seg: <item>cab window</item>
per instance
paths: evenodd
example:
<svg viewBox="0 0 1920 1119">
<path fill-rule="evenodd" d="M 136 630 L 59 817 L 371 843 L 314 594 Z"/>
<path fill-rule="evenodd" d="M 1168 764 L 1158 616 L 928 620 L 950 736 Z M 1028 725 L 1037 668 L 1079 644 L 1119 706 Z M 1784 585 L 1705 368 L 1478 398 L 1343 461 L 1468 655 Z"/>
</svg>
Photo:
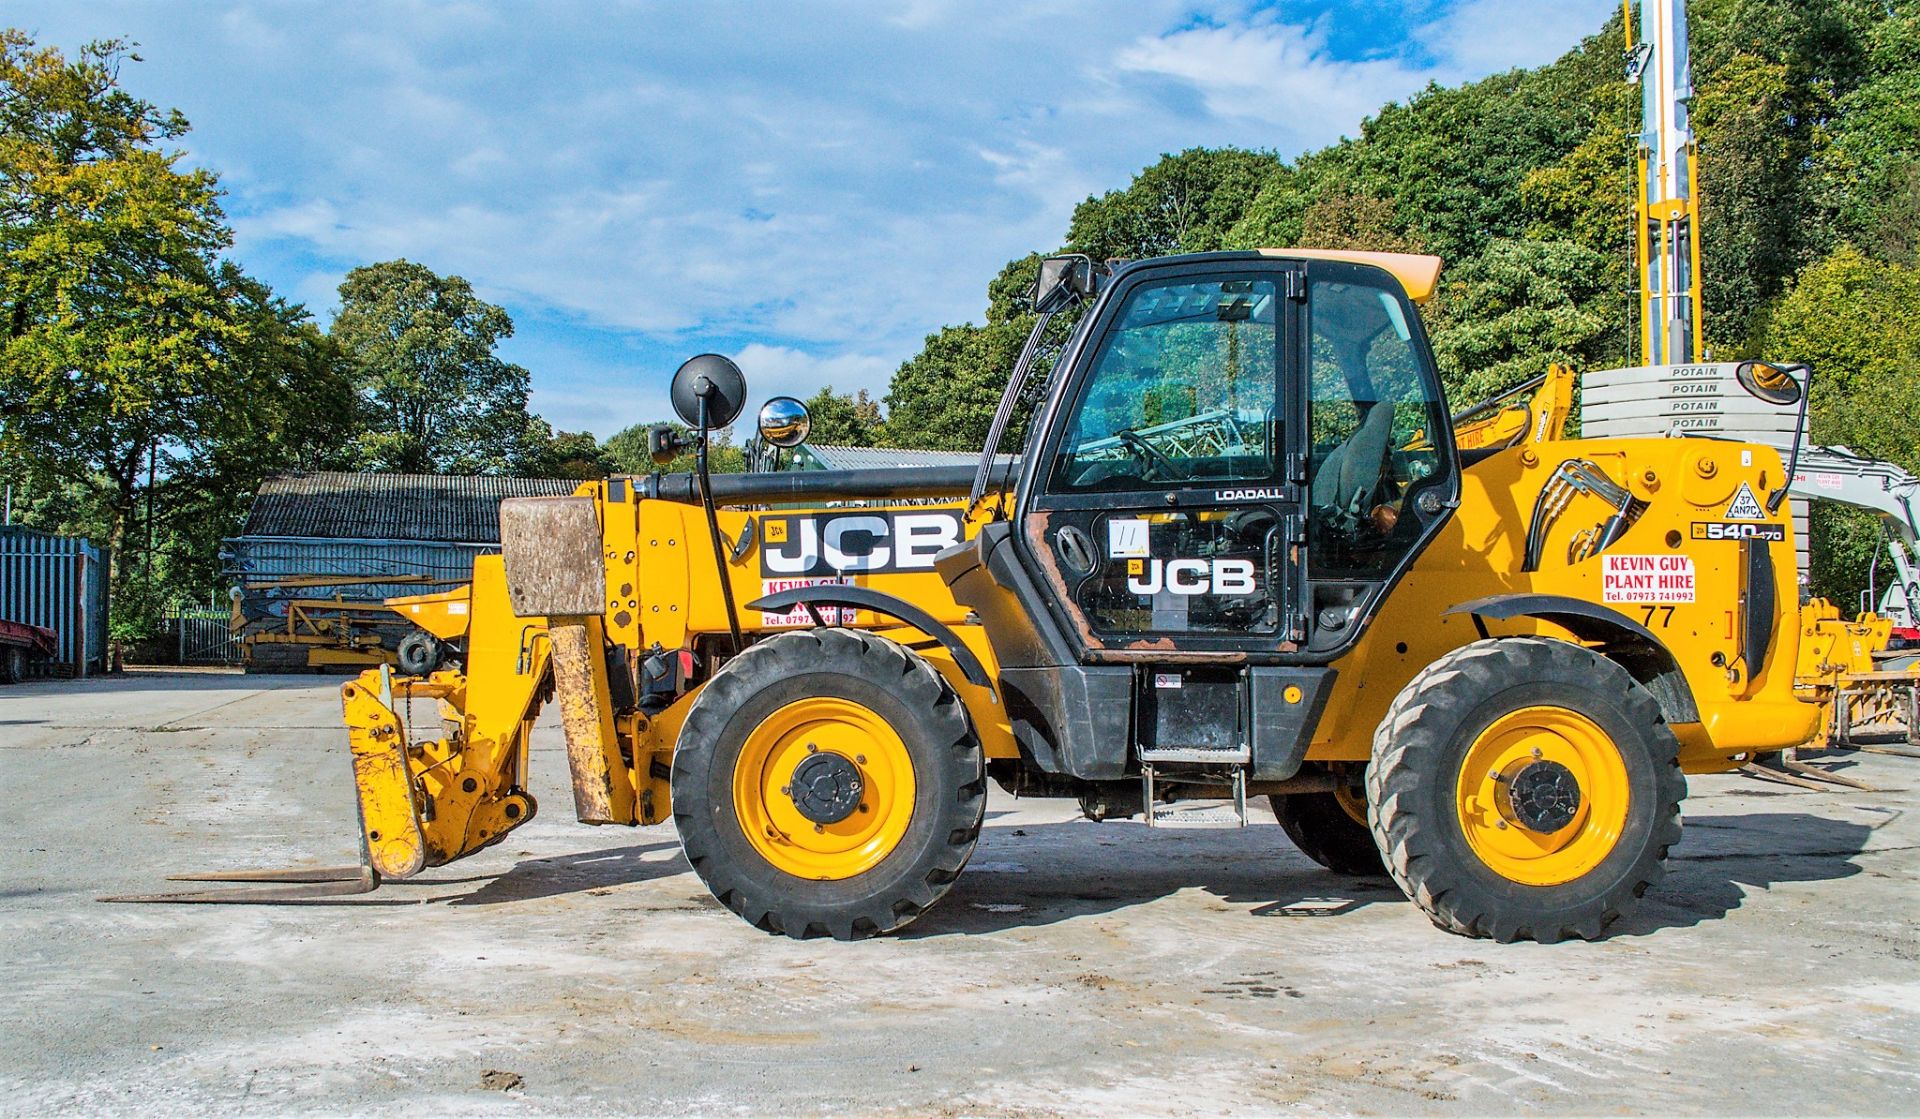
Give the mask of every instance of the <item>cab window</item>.
<svg viewBox="0 0 1920 1119">
<path fill-rule="evenodd" d="M 1053 492 L 1118 491 L 1157 488 L 1190 480 L 1206 482 L 1264 480 L 1276 473 L 1276 381 L 1278 342 L 1276 283 L 1269 279 L 1182 277 L 1142 284 L 1133 290 L 1105 333 L 1052 468 Z"/>
<path fill-rule="evenodd" d="M 1315 280 L 1309 288 L 1310 354 L 1309 451 L 1310 553 L 1317 574 L 1366 577 L 1388 571 L 1417 537 L 1416 517 L 1401 517 L 1408 494 L 1439 469 L 1438 453 L 1426 433 L 1445 420 L 1430 378 L 1423 375 L 1412 333 L 1412 314 L 1400 292 L 1383 283 Z"/>
</svg>

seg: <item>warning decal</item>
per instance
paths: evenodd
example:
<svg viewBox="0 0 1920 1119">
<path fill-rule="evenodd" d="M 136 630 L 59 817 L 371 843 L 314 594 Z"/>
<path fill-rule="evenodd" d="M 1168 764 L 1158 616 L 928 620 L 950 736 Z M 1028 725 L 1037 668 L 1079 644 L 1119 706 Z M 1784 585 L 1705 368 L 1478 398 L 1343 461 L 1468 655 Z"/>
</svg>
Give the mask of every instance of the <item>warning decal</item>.
<svg viewBox="0 0 1920 1119">
<path fill-rule="evenodd" d="M 1684 554 L 1662 555 L 1623 555 L 1605 554 L 1603 558 L 1603 603 L 1673 604 L 1690 604 L 1695 602 L 1696 573 L 1692 557 Z"/>
<path fill-rule="evenodd" d="M 1743 481 L 1724 515 L 1727 520 L 1765 520 L 1766 513 L 1747 484 Z"/>
<path fill-rule="evenodd" d="M 1108 554 L 1110 558 L 1136 559 L 1149 557 L 1149 521 L 1140 518 L 1116 519 L 1108 521 Z"/>
</svg>

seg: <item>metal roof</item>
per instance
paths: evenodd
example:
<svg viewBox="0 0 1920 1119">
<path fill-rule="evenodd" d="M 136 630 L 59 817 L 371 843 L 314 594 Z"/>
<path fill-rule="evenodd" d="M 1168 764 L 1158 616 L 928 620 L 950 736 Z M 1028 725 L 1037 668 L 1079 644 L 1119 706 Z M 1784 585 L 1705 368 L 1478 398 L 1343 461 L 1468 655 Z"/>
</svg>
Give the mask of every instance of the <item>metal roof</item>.
<svg viewBox="0 0 1920 1119">
<path fill-rule="evenodd" d="M 974 465 L 980 460 L 978 451 L 964 452 L 804 444 L 799 451 L 811 454 L 813 461 L 800 469 L 848 470 L 943 465 Z"/>
<path fill-rule="evenodd" d="M 581 484 L 576 480 L 497 477 L 320 472 L 277 476 L 261 483 L 248 516 L 243 536 L 493 543 L 499 542 L 498 506 L 505 497 L 569 495 Z"/>
</svg>

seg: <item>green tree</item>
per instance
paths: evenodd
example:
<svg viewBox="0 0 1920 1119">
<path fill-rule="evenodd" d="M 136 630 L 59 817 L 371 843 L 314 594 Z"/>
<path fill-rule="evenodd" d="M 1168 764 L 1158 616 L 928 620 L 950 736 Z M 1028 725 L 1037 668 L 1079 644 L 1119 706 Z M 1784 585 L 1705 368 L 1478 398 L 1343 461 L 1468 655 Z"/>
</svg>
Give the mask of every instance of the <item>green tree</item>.
<svg viewBox="0 0 1920 1119">
<path fill-rule="evenodd" d="M 1066 239 L 1071 251 L 1086 253 L 1098 261 L 1114 257 L 1131 259 L 1223 248 L 1227 234 L 1268 179 L 1282 170 L 1282 163 L 1275 154 L 1230 148 L 1216 149 L 1193 148 L 1175 155 L 1166 155 L 1140 172 L 1126 188 L 1088 199 L 1075 208 Z"/>
<path fill-rule="evenodd" d="M 825 445 L 853 446 L 860 447 L 881 445 L 884 434 L 883 416 L 880 405 L 864 388 L 852 395 L 835 393 L 831 385 L 826 385 L 805 401 L 811 420 L 810 442 Z"/>
<path fill-rule="evenodd" d="M 1608 261 L 1603 256 L 1571 242 L 1505 239 L 1492 243 L 1487 252 L 1442 275 L 1443 292 L 1426 317 L 1432 334 L 1436 360 L 1450 396 L 1461 405 L 1545 372 L 1551 361 L 1589 367 L 1604 355 L 1619 355 L 1625 339 L 1608 333 L 1613 321 L 1598 308 L 1610 297 Z"/>
<path fill-rule="evenodd" d="M 1831 215 L 1840 235 L 1883 259 L 1912 264 L 1920 247 L 1920 1 L 1900 0 L 1865 34 L 1865 77 L 1857 87 L 1841 95 L 1830 127 L 1832 140 L 1817 156 L 1819 201 Z"/>
<path fill-rule="evenodd" d="M 230 241 L 212 172 L 181 169 L 181 152 L 167 148 L 189 128 L 184 117 L 135 97 L 120 86 L 121 67 L 137 58 L 121 40 L 91 43 L 70 59 L 15 30 L 0 31 L 0 381 L 0 460 L 21 489 L 28 524 L 89 534 L 114 549 L 116 594 L 124 604 L 134 570 L 159 593 L 183 579 L 204 590 L 217 565 L 218 532 L 235 524 L 233 493 L 249 494 L 261 472 L 339 444 L 339 366 L 302 311 L 281 301 L 220 256 Z"/>
<path fill-rule="evenodd" d="M 465 279 L 442 275 L 403 259 L 355 268 L 340 286 L 341 307 L 329 333 L 356 366 L 363 428 L 359 443 L 361 462 L 371 470 L 413 473 L 513 473 L 542 452 L 541 441 L 527 409 L 530 381 L 529 371 L 495 356 L 496 345 L 513 334 L 513 323 L 505 310 L 478 297 Z"/>
<path fill-rule="evenodd" d="M 1806 361 L 1814 370 L 1811 405 L 1812 437 L 1817 444 L 1840 444 L 1920 474 L 1920 432 L 1912 420 L 1920 410 L 1920 268 L 1875 260 L 1845 245 L 1801 275 L 1792 289 L 1772 310 L 1762 335 L 1761 352 L 1779 360 Z M 1815 501 L 1811 539 L 1811 590 L 1850 611 L 1856 607 L 1871 565 L 1878 562 L 1880 527 L 1873 515 Z"/>
<path fill-rule="evenodd" d="M 654 465 L 647 452 L 647 431 L 656 424 L 635 424 L 619 431 L 601 444 L 601 456 L 609 464 L 611 473 L 642 475 L 657 472 L 692 472 L 695 468 L 695 456 L 691 448 L 692 428 L 676 422 L 665 424 L 689 442 L 687 447 L 666 466 Z M 709 453 L 709 473 L 739 473 L 746 469 L 744 450 L 734 443 L 731 429 L 721 429 L 710 434 Z"/>
<path fill-rule="evenodd" d="M 614 471 L 615 466 L 591 432 L 567 432 L 557 430 L 544 419 L 534 416 L 529 419 L 528 429 L 522 441 L 523 451 L 516 465 L 516 472 L 527 477 L 563 478 L 584 480 L 602 478 Z"/>
<path fill-rule="evenodd" d="M 1815 371 L 1810 407 L 1815 441 L 1838 443 L 1920 474 L 1920 425 L 1911 422 L 1920 412 L 1920 268 L 1873 259 L 1845 244 L 1818 264 L 1806 270 L 1769 316 L 1762 334 L 1761 351 L 1778 360 L 1806 361 Z"/>
<path fill-rule="evenodd" d="M 951 325 L 928 337 L 921 351 L 894 373 L 887 397 L 886 441 L 891 445 L 916 449 L 977 451 L 984 445 L 994 415 L 1036 318 L 1031 311 L 1031 296 L 1041 257 L 1038 252 L 1008 263 L 988 285 L 987 323 Z M 1044 385 L 1063 329 L 1050 330 L 1051 342 L 1037 355 L 1035 385 Z M 1013 429 L 1016 436 L 1031 408 L 1030 399 L 1015 417 Z M 1074 315 L 1063 315 L 1056 320 L 1070 325 Z"/>
</svg>

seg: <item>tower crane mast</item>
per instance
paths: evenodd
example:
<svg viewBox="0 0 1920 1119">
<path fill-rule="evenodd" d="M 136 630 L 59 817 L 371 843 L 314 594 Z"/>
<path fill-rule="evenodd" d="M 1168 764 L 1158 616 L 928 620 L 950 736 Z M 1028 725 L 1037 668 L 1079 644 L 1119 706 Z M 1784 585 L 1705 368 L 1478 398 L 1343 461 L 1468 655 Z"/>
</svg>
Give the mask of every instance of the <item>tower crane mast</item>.
<svg viewBox="0 0 1920 1119">
<path fill-rule="evenodd" d="M 1685 0 L 1643 0 L 1639 15 L 1639 40 L 1634 40 L 1631 0 L 1625 2 L 1629 72 L 1641 85 L 1643 125 L 1639 143 L 1639 191 L 1636 200 L 1636 258 L 1639 274 L 1642 363 L 1650 366 L 1692 363 L 1702 358 L 1703 312 L 1698 290 L 1699 235 L 1696 146 L 1689 119 L 1689 106 L 1693 93 Z"/>
</svg>

